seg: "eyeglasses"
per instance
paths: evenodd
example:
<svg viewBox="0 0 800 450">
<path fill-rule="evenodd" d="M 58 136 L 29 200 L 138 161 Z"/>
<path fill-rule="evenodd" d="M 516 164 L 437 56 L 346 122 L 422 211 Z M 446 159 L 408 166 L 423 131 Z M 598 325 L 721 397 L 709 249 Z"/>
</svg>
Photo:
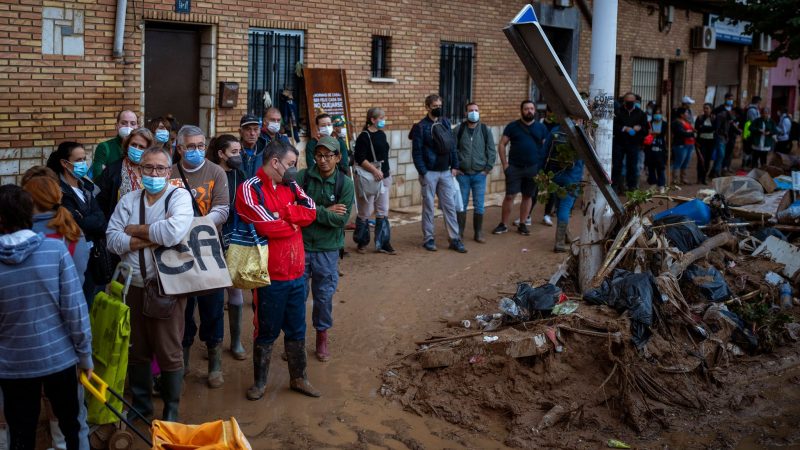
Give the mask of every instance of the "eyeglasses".
<svg viewBox="0 0 800 450">
<path fill-rule="evenodd" d="M 201 150 L 205 150 L 207 145 L 203 144 L 196 144 L 198 145 L 192 144 L 188 144 L 190 145 L 183 145 L 184 148 L 188 151 Z"/>
<path fill-rule="evenodd" d="M 171 167 L 160 166 L 146 165 L 141 166 L 141 168 L 143 173 L 147 175 L 160 175 L 162 176 L 167 174 L 170 168 Z"/>
<path fill-rule="evenodd" d="M 337 154 L 331 153 L 329 154 L 315 154 L 314 157 L 317 160 L 322 160 L 329 161 L 333 159 L 336 155 Z"/>
</svg>

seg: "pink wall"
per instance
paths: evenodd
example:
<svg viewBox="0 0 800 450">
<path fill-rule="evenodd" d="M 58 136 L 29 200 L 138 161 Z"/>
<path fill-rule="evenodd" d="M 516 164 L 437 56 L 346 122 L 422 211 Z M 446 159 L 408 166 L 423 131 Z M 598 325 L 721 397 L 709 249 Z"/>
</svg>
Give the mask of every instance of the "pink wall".
<svg viewBox="0 0 800 450">
<path fill-rule="evenodd" d="M 793 114 L 796 120 L 800 114 L 800 106 L 798 103 L 798 97 L 797 93 L 800 86 L 800 59 L 791 60 L 787 58 L 778 58 L 777 66 L 769 70 L 769 87 L 767 91 L 766 105 L 771 105 L 774 110 L 775 105 L 772 105 L 773 87 L 784 86 L 793 87 L 789 95 L 789 100 Z"/>
</svg>

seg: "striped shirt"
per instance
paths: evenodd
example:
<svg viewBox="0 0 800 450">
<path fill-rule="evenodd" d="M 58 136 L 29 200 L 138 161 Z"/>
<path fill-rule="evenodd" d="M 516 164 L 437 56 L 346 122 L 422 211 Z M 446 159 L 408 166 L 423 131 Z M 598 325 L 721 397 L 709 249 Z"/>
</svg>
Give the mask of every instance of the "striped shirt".
<svg viewBox="0 0 800 450">
<path fill-rule="evenodd" d="M 86 302 L 75 266 L 64 244 L 58 240 L 47 238 L 30 230 L 22 230 L 17 232 L 0 236 L 0 379 L 16 379 L 41 377 L 62 371 L 77 364 L 83 369 L 92 368 L 91 349 L 91 333 Z"/>
</svg>

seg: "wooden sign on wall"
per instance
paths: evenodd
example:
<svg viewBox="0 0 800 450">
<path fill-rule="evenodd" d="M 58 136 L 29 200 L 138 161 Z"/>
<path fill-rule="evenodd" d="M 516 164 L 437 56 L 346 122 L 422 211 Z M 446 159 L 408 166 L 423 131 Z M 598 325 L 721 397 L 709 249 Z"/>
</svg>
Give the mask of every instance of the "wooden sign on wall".
<svg viewBox="0 0 800 450">
<path fill-rule="evenodd" d="M 305 84 L 306 100 L 310 135 L 315 137 L 319 134 L 315 121 L 316 116 L 323 113 L 333 116 L 340 115 L 344 116 L 346 121 L 348 130 L 353 131 L 349 105 L 349 97 L 347 87 L 346 73 L 344 69 L 323 69 L 303 68 Z"/>
</svg>

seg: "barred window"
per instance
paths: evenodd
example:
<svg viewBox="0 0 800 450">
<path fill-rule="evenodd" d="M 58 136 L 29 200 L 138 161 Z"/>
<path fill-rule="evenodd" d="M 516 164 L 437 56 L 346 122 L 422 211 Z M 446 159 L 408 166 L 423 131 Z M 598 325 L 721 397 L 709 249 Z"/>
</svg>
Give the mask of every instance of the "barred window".
<svg viewBox="0 0 800 450">
<path fill-rule="evenodd" d="M 440 60 L 440 77 L 439 94 L 443 99 L 443 115 L 449 118 L 454 122 L 464 121 L 466 104 L 472 99 L 473 69 L 475 49 L 474 44 L 442 42 Z"/>
<path fill-rule="evenodd" d="M 389 55 L 391 38 L 386 36 L 372 36 L 371 70 L 371 76 L 374 78 L 389 78 L 390 76 Z"/>
<path fill-rule="evenodd" d="M 291 90 L 299 108 L 300 94 L 300 81 L 295 72 L 297 63 L 302 61 L 304 37 L 303 32 L 294 30 L 264 29 L 250 28 L 249 33 L 248 60 L 248 101 L 247 108 L 249 113 L 262 117 L 265 111 L 264 94 L 268 93 L 272 101 L 273 106 L 280 107 L 280 93 L 285 89 Z"/>
</svg>

